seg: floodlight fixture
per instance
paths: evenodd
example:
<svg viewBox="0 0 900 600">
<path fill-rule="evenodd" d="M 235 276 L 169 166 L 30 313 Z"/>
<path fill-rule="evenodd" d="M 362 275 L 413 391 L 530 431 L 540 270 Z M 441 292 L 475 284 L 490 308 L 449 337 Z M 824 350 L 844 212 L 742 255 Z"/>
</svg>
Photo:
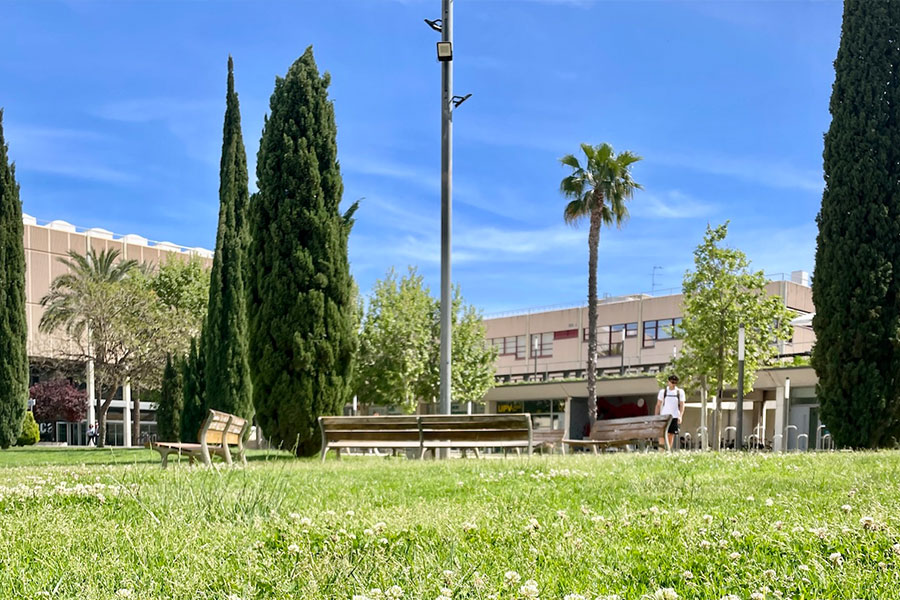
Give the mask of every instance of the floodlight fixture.
<svg viewBox="0 0 900 600">
<path fill-rule="evenodd" d="M 442 20 L 438 19 L 434 20 L 424 19 L 425 22 L 429 27 L 438 32 L 442 32 Z"/>
<path fill-rule="evenodd" d="M 440 41 L 436 43 L 437 51 L 437 57 L 439 62 L 444 62 L 452 60 L 452 42 L 446 41 Z"/>
<path fill-rule="evenodd" d="M 464 96 L 460 96 L 456 95 L 451 98 L 451 101 L 454 107 L 458 107 L 469 98 L 473 95 L 470 93 Z"/>
</svg>

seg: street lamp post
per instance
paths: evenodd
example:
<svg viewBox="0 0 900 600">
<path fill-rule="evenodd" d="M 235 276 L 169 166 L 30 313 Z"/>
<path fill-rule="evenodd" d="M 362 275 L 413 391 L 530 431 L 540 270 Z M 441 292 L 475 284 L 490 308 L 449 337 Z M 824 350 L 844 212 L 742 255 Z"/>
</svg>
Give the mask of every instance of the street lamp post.
<svg viewBox="0 0 900 600">
<path fill-rule="evenodd" d="M 742 427 L 743 423 L 744 371 L 745 345 L 745 332 L 744 323 L 739 324 L 738 339 L 738 363 L 737 404 L 736 408 L 737 412 L 736 433 L 736 450 L 742 450 Z"/>
<path fill-rule="evenodd" d="M 452 166 L 452 33 L 453 0 L 442 0 L 441 31 L 441 40 L 438 44 L 438 58 L 441 64 L 442 77 L 441 92 L 442 147 L 441 158 L 441 291 L 440 314 L 441 329 L 440 348 L 440 413 L 451 414 L 451 313 L 452 309 L 451 270 Z"/>
<path fill-rule="evenodd" d="M 532 339 L 532 355 L 534 359 L 534 380 L 537 381 L 537 364 L 538 352 L 540 348 L 540 334 L 533 334 Z"/>
</svg>

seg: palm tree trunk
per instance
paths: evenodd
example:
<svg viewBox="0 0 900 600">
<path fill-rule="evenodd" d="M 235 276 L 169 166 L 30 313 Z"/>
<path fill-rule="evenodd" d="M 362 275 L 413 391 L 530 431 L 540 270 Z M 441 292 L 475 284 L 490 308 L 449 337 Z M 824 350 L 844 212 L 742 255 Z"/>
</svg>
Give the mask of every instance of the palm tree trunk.
<svg viewBox="0 0 900 600">
<path fill-rule="evenodd" d="M 590 215 L 589 244 L 588 313 L 588 359 L 587 376 L 588 410 L 590 422 L 592 429 L 597 417 L 596 382 L 597 334 L 597 278 L 598 252 L 601 218 L 599 210 L 595 209 Z"/>
</svg>

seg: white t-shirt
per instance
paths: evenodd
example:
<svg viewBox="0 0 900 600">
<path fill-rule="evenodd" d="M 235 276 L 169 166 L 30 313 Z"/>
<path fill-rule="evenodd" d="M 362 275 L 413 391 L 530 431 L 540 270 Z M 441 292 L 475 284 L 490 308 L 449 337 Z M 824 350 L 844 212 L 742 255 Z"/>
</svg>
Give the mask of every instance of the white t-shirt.
<svg viewBox="0 0 900 600">
<path fill-rule="evenodd" d="M 683 389 L 677 387 L 673 390 L 667 386 L 658 393 L 658 401 L 662 402 L 661 415 L 670 415 L 675 419 L 681 418 L 679 407 L 681 402 L 685 402 L 685 393 Z"/>
</svg>

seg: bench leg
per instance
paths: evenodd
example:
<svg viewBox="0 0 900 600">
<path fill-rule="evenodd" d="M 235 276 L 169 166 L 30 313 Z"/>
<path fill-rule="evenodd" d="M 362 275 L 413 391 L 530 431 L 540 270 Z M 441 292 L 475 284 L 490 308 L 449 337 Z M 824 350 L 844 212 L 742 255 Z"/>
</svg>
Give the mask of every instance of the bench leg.
<svg viewBox="0 0 900 600">
<path fill-rule="evenodd" d="M 168 456 L 169 452 L 160 452 L 161 456 L 161 468 L 166 469 L 167 467 Z"/>
<path fill-rule="evenodd" d="M 476 459 L 480 459 L 480 453 L 478 449 L 474 447 L 473 452 L 475 455 Z"/>
<path fill-rule="evenodd" d="M 591 447 L 594 454 L 597 455 L 599 454 L 598 447 L 596 444 L 592 444 Z"/>
<path fill-rule="evenodd" d="M 515 450 L 517 457 L 521 457 L 521 453 L 520 448 L 516 447 Z"/>
<path fill-rule="evenodd" d="M 336 459 L 339 460 L 341 459 L 341 448 L 337 448 L 335 449 L 336 455 Z"/>
</svg>

